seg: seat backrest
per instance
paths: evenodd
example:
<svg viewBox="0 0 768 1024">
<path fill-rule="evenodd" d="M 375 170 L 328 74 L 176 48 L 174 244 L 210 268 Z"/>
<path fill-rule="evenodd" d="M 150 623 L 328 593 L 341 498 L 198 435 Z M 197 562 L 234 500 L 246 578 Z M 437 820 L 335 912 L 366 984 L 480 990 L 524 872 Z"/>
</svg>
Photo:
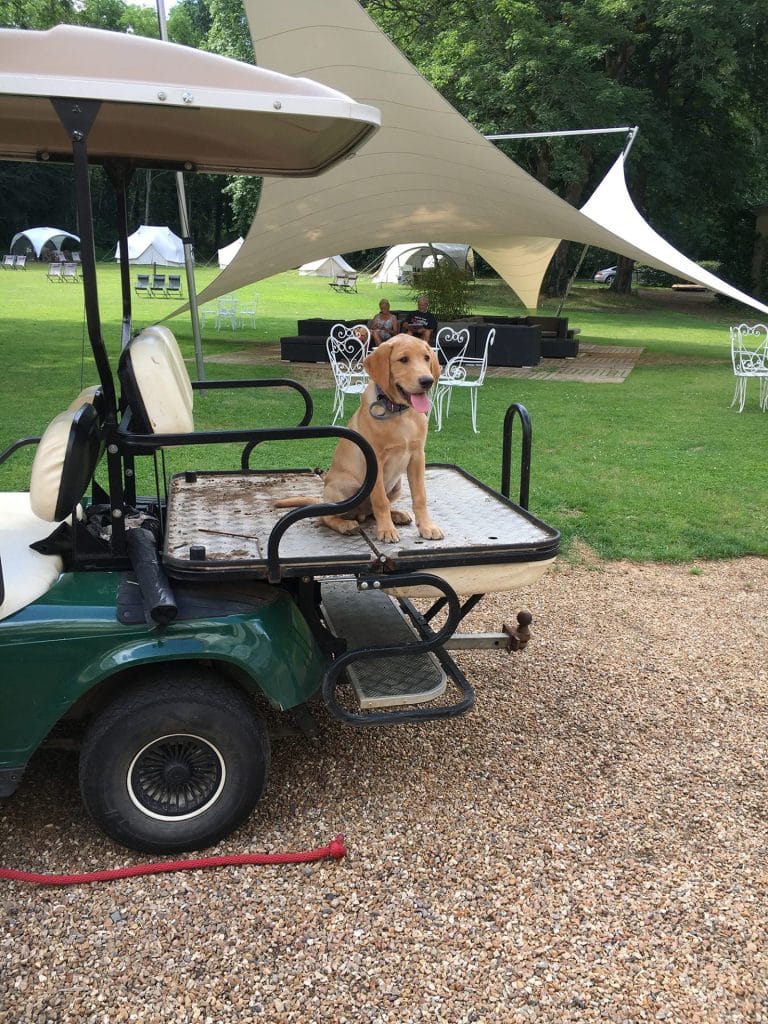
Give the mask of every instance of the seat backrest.
<svg viewBox="0 0 768 1024">
<path fill-rule="evenodd" d="M 162 290 L 165 288 L 166 280 L 166 276 L 163 274 L 153 274 L 152 277 L 152 289 Z"/>
<path fill-rule="evenodd" d="M 338 387 L 347 385 L 356 377 L 358 381 L 367 377 L 363 363 L 369 352 L 370 332 L 366 325 L 362 324 L 351 326 L 336 324 L 332 328 L 326 343 L 327 354 Z"/>
<path fill-rule="evenodd" d="M 188 373 L 174 336 L 169 329 L 161 325 L 155 325 L 144 330 L 131 340 L 121 354 L 118 369 L 123 395 L 132 412 L 131 430 L 138 433 L 188 433 L 194 431 L 192 389 Z"/>
<path fill-rule="evenodd" d="M 63 263 L 63 269 L 62 273 L 64 278 L 69 278 L 76 279 L 78 275 L 78 269 L 77 264 L 73 263 Z"/>
<path fill-rule="evenodd" d="M 471 339 L 469 328 L 457 329 L 451 326 L 445 326 L 438 330 L 435 339 L 435 347 L 440 363 L 446 365 L 454 358 L 464 358 Z"/>
<path fill-rule="evenodd" d="M 14 263 L 15 268 L 19 268 L 26 269 L 26 262 L 27 258 L 26 255 L 16 255 Z"/>
<path fill-rule="evenodd" d="M 4 255 L 3 262 L 3 267 L 8 267 L 13 268 L 15 264 L 15 257 L 11 254 L 7 255 Z"/>
<path fill-rule="evenodd" d="M 59 414 L 49 425 L 37 446 L 30 479 L 30 506 L 35 515 L 48 522 L 61 522 L 72 513 L 85 494 L 96 467 L 101 449 L 101 432 L 98 412 L 93 404 L 85 402 L 75 409 L 71 408 Z"/>
<path fill-rule="evenodd" d="M 62 269 L 63 265 L 60 263 L 53 263 L 49 265 L 48 274 L 48 278 L 60 278 L 62 274 Z"/>
<path fill-rule="evenodd" d="M 486 338 L 482 357 L 479 361 L 479 371 L 476 382 L 479 385 L 483 383 L 487 368 L 490 350 L 494 343 L 496 331 L 494 326 L 489 331 Z"/>
<path fill-rule="evenodd" d="M 167 290 L 170 291 L 181 292 L 181 275 L 169 275 L 168 277 Z"/>
<path fill-rule="evenodd" d="M 759 375 L 768 374 L 768 325 L 759 323 L 752 325 L 744 323 L 730 329 L 732 361 L 735 372 L 748 375 Z"/>
</svg>

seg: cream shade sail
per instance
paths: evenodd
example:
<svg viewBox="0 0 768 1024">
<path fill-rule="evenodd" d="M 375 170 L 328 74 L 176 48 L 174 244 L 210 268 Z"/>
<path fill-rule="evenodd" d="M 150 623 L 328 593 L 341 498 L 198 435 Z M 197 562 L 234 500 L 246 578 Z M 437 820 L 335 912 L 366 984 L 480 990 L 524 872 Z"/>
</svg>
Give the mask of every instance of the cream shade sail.
<svg viewBox="0 0 768 1024">
<path fill-rule="evenodd" d="M 261 0 L 244 0 L 258 62 L 289 74 L 307 76 L 382 109 L 382 129 L 354 155 L 313 181 L 266 179 L 256 218 L 236 259 L 200 297 L 203 301 L 331 252 L 347 252 L 378 245 L 393 245 L 408 237 L 449 238 L 472 246 L 501 274 L 528 308 L 536 308 L 543 274 L 561 238 L 605 248 L 694 281 L 705 275 L 706 285 L 767 312 L 768 308 L 703 271 L 667 244 L 647 226 L 616 183 L 623 164 L 613 166 L 608 187 L 599 189 L 583 212 L 575 209 L 541 185 L 478 133 L 418 72 L 354 0 L 293 0 L 288 4 L 269 4 Z"/>
</svg>

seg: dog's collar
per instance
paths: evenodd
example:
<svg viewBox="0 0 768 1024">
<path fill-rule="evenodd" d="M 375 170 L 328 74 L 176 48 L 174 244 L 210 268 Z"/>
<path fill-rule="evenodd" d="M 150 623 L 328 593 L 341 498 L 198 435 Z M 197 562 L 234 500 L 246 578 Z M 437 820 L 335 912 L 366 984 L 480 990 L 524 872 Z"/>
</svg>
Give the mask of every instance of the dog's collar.
<svg viewBox="0 0 768 1024">
<path fill-rule="evenodd" d="M 376 400 L 370 404 L 369 410 L 372 417 L 378 419 L 384 419 L 401 414 L 411 407 L 407 404 L 394 403 L 388 396 L 379 389 L 377 389 L 376 396 Z"/>
</svg>

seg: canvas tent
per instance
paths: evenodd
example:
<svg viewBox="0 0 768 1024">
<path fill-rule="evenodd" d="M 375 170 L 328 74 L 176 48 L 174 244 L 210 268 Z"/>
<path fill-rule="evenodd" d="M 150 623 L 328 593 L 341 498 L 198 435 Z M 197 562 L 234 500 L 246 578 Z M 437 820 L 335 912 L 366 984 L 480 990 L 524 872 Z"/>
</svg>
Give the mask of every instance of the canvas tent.
<svg viewBox="0 0 768 1024">
<path fill-rule="evenodd" d="M 67 249 L 78 249 L 80 245 L 80 238 L 76 235 L 58 228 L 50 227 L 36 227 L 27 229 L 14 235 L 10 247 L 10 252 L 15 255 L 30 255 L 30 248 L 36 258 L 40 259 L 48 251 Z"/>
<path fill-rule="evenodd" d="M 547 189 L 485 139 L 420 75 L 355 0 L 295 0 L 290 4 L 269 4 L 262 0 L 243 0 L 258 61 L 292 75 L 306 75 L 382 109 L 382 129 L 355 154 L 314 181 L 295 179 L 265 179 L 258 211 L 239 256 L 200 297 L 203 302 L 331 251 L 345 252 L 398 243 L 407 230 L 417 228 L 421 238 L 461 238 L 488 261 L 531 309 L 536 307 L 543 275 L 561 239 L 584 243 L 621 254 L 705 286 L 768 313 L 768 307 L 698 267 L 653 232 L 633 207 L 625 189 L 600 190 L 596 202 L 580 212 Z M 623 179 L 623 158 L 616 169 Z M 419 149 L 414 153 L 413 138 L 419 138 Z"/>
<path fill-rule="evenodd" d="M 354 274 L 357 272 L 339 255 L 319 259 L 306 263 L 299 267 L 299 275 L 304 276 L 316 276 L 332 278 L 346 274 Z"/>
<path fill-rule="evenodd" d="M 223 269 L 228 267 L 239 251 L 243 244 L 244 240 L 241 236 L 233 242 L 217 251 L 219 268 Z"/>
<path fill-rule="evenodd" d="M 182 240 L 166 226 L 154 226 L 142 225 L 133 234 L 128 237 L 128 254 L 130 263 L 136 265 L 149 265 L 156 264 L 164 266 L 184 266 L 184 252 Z M 118 243 L 115 253 L 115 260 L 120 260 L 120 244 Z"/>
<path fill-rule="evenodd" d="M 374 283 L 403 283 L 410 280 L 414 272 L 434 266 L 435 261 L 448 260 L 461 270 L 471 270 L 471 251 L 469 245 L 439 242 L 427 243 L 402 243 L 389 248 L 384 257 L 381 266 L 372 279 Z"/>
</svg>

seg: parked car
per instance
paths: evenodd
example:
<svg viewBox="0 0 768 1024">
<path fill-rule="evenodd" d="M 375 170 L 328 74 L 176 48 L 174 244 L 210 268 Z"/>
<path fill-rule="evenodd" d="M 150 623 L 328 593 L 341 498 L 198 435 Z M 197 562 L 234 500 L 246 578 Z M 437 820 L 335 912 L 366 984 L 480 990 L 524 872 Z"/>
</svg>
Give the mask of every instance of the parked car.
<svg viewBox="0 0 768 1024">
<path fill-rule="evenodd" d="M 611 267 L 599 270 L 594 274 L 593 281 L 596 283 L 603 283 L 610 286 L 614 280 L 617 270 L 617 266 Z"/>
</svg>

